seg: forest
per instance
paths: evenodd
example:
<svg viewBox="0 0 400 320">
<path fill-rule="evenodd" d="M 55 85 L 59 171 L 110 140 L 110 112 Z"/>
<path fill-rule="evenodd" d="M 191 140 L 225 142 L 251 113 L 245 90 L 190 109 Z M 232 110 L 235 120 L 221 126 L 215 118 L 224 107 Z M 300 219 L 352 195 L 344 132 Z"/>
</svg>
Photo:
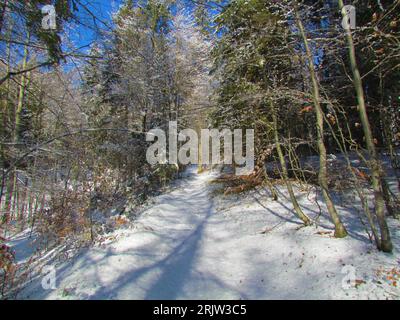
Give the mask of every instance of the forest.
<svg viewBox="0 0 400 320">
<path fill-rule="evenodd" d="M 308 299 L 400 299 L 400 0 L 92 0 L 0 0 L 0 299 Z M 177 125 L 179 154 L 195 161 L 169 161 L 149 162 L 148 155 L 152 142 L 147 133 L 171 130 L 171 122 Z M 254 142 L 241 136 L 233 144 L 254 154 L 254 169 L 248 174 L 236 173 L 243 164 L 221 157 L 232 145 L 224 134 L 225 130 L 254 132 Z M 199 152 L 184 149 L 188 137 L 201 133 L 211 128 L 219 139 L 217 161 L 204 161 L 211 152 L 208 139 L 199 138 Z M 156 158 L 172 159 L 172 141 L 167 139 L 168 147 L 155 153 Z"/>
</svg>

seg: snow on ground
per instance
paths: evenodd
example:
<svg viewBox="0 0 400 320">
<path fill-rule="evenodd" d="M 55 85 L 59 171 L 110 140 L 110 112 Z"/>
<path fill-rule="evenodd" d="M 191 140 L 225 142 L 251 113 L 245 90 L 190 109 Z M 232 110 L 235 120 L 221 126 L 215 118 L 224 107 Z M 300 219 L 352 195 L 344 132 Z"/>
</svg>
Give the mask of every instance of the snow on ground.
<svg viewBox="0 0 400 320">
<path fill-rule="evenodd" d="M 399 268 L 400 233 L 399 222 L 389 219 L 395 246 L 394 254 L 379 253 L 370 242 L 354 210 L 342 199 L 338 207 L 350 232 L 350 236 L 344 239 L 332 238 L 332 226 L 323 211 L 318 226 L 304 228 L 291 212 L 291 205 L 284 188 L 279 186 L 279 200 L 274 202 L 266 190 L 259 188 L 244 195 L 224 197 L 211 195 L 214 186 L 209 183 L 217 173 L 206 173 L 199 175 L 194 173 L 181 181 L 180 186 L 168 193 L 157 197 L 154 203 L 145 210 L 130 228 L 117 231 L 113 242 L 85 250 L 73 260 L 56 266 L 57 276 L 57 290 L 43 290 L 40 279 L 33 282 L 19 298 L 32 299 L 337 299 L 398 299 L 400 293 L 396 279 Z M 302 206 L 312 218 L 319 216 L 314 193 L 308 194 L 298 190 L 299 200 Z"/>
</svg>

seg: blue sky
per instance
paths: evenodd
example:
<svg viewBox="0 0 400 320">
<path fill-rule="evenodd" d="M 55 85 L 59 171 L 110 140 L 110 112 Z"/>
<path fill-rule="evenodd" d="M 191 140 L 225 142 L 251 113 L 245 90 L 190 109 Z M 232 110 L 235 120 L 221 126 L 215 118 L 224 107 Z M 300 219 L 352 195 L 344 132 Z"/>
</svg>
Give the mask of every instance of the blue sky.
<svg viewBox="0 0 400 320">
<path fill-rule="evenodd" d="M 96 22 L 100 29 L 108 29 L 102 22 L 106 22 L 109 26 L 111 23 L 111 14 L 117 10 L 121 3 L 123 3 L 123 0 L 87 0 L 82 2 L 98 19 Z M 77 29 L 71 30 L 70 39 L 78 46 L 83 46 L 92 42 L 96 37 L 96 32 L 89 27 L 94 25 L 92 17 L 85 10 L 81 9 L 77 14 L 78 18 L 84 25 L 80 25 L 75 28 Z"/>
<path fill-rule="evenodd" d="M 103 21 L 107 23 L 111 23 L 111 14 L 116 11 L 125 0 L 81 0 L 81 3 L 88 7 L 93 14 L 99 19 L 97 20 Z M 86 28 L 85 26 L 79 26 L 71 35 L 74 42 L 78 45 L 82 45 L 91 42 L 96 36 L 94 32 L 90 31 L 90 28 Z M 79 20 L 86 21 L 89 25 L 93 25 L 93 20 L 91 16 L 84 10 L 80 8 L 80 12 L 77 13 Z M 191 0 L 180 0 L 179 2 L 192 7 L 196 3 Z M 107 28 L 102 23 L 98 21 L 98 24 L 101 29 Z M 216 10 L 210 10 L 211 12 L 216 13 Z"/>
<path fill-rule="evenodd" d="M 89 13 L 79 5 L 79 12 L 74 12 L 79 21 L 79 24 L 73 26 L 72 29 L 68 33 L 68 39 L 73 42 L 73 47 L 80 48 L 79 51 L 88 53 L 90 46 L 99 36 L 94 27 L 94 21 L 92 15 L 96 16 L 97 30 L 109 30 L 112 25 L 111 17 L 126 0 L 80 0 L 80 3 L 87 7 L 91 11 Z M 178 3 L 183 4 L 188 7 L 193 7 L 196 3 L 191 0 L 179 0 Z M 215 14 L 215 10 L 212 9 L 209 11 Z M 64 45 L 64 51 L 68 51 L 68 50 Z"/>
</svg>

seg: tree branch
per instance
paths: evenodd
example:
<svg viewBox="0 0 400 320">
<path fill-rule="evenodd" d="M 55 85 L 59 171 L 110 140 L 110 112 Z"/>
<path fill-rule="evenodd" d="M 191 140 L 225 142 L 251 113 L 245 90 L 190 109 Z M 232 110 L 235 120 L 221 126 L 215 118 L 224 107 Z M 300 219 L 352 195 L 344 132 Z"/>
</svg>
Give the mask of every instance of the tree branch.
<svg viewBox="0 0 400 320">
<path fill-rule="evenodd" d="M 0 85 L 2 85 L 5 81 L 14 76 L 29 72 L 42 67 L 46 66 L 50 66 L 54 64 L 56 62 L 53 62 L 47 61 L 31 67 L 21 70 L 8 72 L 5 76 L 0 79 Z"/>
</svg>

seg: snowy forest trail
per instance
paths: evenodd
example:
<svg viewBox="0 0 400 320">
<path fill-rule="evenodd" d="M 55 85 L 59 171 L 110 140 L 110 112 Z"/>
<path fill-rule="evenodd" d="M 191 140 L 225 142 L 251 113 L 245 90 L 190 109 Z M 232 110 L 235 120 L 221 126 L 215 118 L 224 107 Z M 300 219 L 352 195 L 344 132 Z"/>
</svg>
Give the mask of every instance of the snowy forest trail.
<svg viewBox="0 0 400 320">
<path fill-rule="evenodd" d="M 224 240 L 232 237 L 228 227 L 221 220 L 222 216 L 216 217 L 213 204 L 209 194 L 209 182 L 213 174 L 193 175 L 180 182 L 181 186 L 172 192 L 159 196 L 153 206 L 145 211 L 136 222 L 134 230 L 125 234 L 116 242 L 109 245 L 105 248 L 93 248 L 77 259 L 73 266 L 69 264 L 57 272 L 60 287 L 64 288 L 61 293 L 57 290 L 51 293 L 42 291 L 43 298 L 60 298 L 60 294 L 83 299 L 137 299 L 222 298 L 231 299 L 247 298 L 238 290 L 228 285 L 216 272 L 233 273 L 238 265 L 238 260 L 228 252 L 235 248 L 223 246 Z"/>
<path fill-rule="evenodd" d="M 215 173 L 197 174 L 193 171 L 190 176 L 180 181 L 178 186 L 170 192 L 157 197 L 154 204 L 148 207 L 135 222 L 134 228 L 122 230 L 115 242 L 88 249 L 75 259 L 57 267 L 57 290 L 43 290 L 39 281 L 26 292 L 26 298 L 44 299 L 321 299 L 358 297 L 362 291 L 367 295 L 371 288 L 352 289 L 346 292 L 342 289 L 343 265 L 354 265 L 360 274 L 372 266 L 393 265 L 395 258 L 373 251 L 373 245 L 352 237 L 340 240 L 317 234 L 315 227 L 303 228 L 293 217 L 288 203 L 269 201 L 266 206 L 257 199 L 250 198 L 242 203 L 231 202 L 232 206 L 220 211 L 211 194 L 210 181 L 216 177 Z M 270 228 L 270 232 L 260 232 L 264 226 Z"/>
</svg>

